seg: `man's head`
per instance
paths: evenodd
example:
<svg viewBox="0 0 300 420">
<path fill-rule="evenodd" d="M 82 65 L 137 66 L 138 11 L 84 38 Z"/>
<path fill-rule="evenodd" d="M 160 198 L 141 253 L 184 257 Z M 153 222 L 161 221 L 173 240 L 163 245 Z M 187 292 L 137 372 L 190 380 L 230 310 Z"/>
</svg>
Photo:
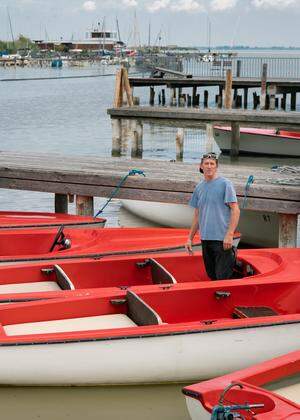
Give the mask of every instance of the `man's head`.
<svg viewBox="0 0 300 420">
<path fill-rule="evenodd" d="M 216 154 L 212 152 L 211 153 L 207 153 L 202 156 L 199 169 L 201 173 L 203 173 L 205 178 L 209 179 L 213 179 L 216 175 L 218 166 L 218 159 Z"/>
</svg>

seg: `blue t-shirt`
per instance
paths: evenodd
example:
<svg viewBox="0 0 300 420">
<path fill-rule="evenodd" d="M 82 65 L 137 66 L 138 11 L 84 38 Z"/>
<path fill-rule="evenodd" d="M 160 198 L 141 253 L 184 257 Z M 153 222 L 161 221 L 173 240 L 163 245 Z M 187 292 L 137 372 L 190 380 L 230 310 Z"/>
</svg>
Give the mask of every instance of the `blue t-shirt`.
<svg viewBox="0 0 300 420">
<path fill-rule="evenodd" d="M 219 177 L 211 181 L 201 181 L 196 187 L 190 200 L 189 205 L 194 208 L 199 210 L 199 228 L 202 240 L 216 240 L 223 241 L 229 225 L 231 210 L 228 203 L 232 203 L 237 202 L 236 193 L 232 184 L 229 180 L 223 177 Z"/>
</svg>

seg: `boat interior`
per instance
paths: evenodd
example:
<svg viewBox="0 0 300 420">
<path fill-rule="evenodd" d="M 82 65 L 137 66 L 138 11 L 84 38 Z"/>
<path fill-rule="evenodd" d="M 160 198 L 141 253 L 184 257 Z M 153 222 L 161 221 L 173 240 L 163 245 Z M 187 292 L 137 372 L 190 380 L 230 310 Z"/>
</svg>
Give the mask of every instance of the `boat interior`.
<svg viewBox="0 0 300 420">
<path fill-rule="evenodd" d="M 161 254 L 152 258 L 138 257 L 121 257 L 117 259 L 110 259 L 71 261 L 60 262 L 52 264 L 47 263 L 30 265 L 26 264 L 15 266 L 0 267 L 0 294 L 30 293 L 37 292 L 53 292 L 63 290 L 72 290 L 94 288 L 117 287 L 121 289 L 126 289 L 133 286 L 160 284 L 169 284 L 210 281 L 205 270 L 202 255 L 198 253 L 191 256 L 185 253 Z M 273 272 L 280 267 L 281 260 L 275 253 L 264 251 L 257 252 L 241 252 L 235 268 L 234 279 L 246 278 L 256 276 L 265 275 Z"/>
<path fill-rule="evenodd" d="M 187 285 L 183 288 L 163 286 L 146 290 L 138 287 L 109 296 L 93 295 L 89 297 L 64 300 L 60 299 L 42 301 L 25 304 L 7 305 L 0 307 L 0 321 L 4 335 L 8 336 L 73 332 L 118 329 L 117 333 L 121 335 L 124 328 L 175 325 L 179 325 L 190 328 L 203 328 L 210 326 L 217 328 L 226 325 L 242 325 L 248 319 L 255 319 L 259 322 L 282 322 L 291 320 L 290 315 L 296 315 L 300 313 L 300 282 L 278 282 L 262 284 L 233 284 L 220 289 L 214 282 L 208 286 L 202 285 Z M 292 322 L 300 322 L 297 317 L 292 318 Z"/>
</svg>

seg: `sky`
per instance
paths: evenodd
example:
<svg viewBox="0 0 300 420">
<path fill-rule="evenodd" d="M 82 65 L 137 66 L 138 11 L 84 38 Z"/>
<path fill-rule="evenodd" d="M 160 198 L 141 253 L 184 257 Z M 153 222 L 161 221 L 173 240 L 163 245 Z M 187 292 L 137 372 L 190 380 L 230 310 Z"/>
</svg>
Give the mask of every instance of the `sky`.
<svg viewBox="0 0 300 420">
<path fill-rule="evenodd" d="M 83 39 L 86 32 L 105 18 L 105 29 L 116 30 L 116 18 L 118 19 L 122 40 L 132 45 L 139 37 L 141 44 L 148 44 L 149 22 L 151 30 L 151 43 L 157 43 L 184 46 L 203 46 L 208 44 L 208 27 L 211 26 L 211 45 L 246 45 L 263 47 L 278 46 L 300 46 L 300 0 L 0 0 L 0 40 L 11 39 L 8 14 L 10 15 L 14 37 L 22 34 L 33 39 Z"/>
</svg>

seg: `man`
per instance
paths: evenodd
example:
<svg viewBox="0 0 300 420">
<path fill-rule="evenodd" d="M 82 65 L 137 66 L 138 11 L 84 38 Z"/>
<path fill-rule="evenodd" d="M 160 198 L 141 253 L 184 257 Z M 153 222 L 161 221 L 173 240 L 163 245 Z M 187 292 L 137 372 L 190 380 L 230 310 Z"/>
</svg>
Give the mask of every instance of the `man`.
<svg viewBox="0 0 300 420">
<path fill-rule="evenodd" d="M 192 253 L 192 245 L 193 239 L 198 229 L 200 233 L 202 242 L 203 259 L 208 276 L 213 280 L 225 279 L 232 278 L 235 261 L 235 253 L 233 247 L 233 236 L 239 220 L 240 211 L 238 206 L 236 194 L 232 183 L 227 179 L 217 175 L 218 165 L 218 160 L 215 153 L 208 153 L 203 155 L 200 165 L 200 171 L 204 176 L 204 180 L 196 186 L 189 204 L 195 209 L 192 223 L 186 247 L 187 251 Z"/>
</svg>

